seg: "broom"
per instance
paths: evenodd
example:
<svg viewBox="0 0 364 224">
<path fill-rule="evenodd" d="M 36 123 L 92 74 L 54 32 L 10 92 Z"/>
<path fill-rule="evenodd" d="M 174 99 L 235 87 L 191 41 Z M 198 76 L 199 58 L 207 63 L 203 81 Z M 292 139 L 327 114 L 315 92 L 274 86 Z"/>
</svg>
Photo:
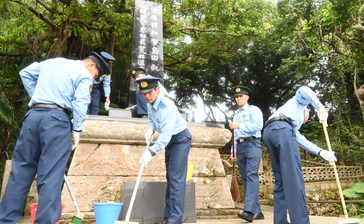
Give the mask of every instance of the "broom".
<svg viewBox="0 0 364 224">
<path fill-rule="evenodd" d="M 240 192 L 238 184 L 236 177 L 235 170 L 235 159 L 232 164 L 232 176 L 231 185 L 230 189 L 233 200 L 238 203 L 240 202 L 241 198 Z M 232 148 L 233 158 L 236 158 L 236 155 L 234 141 L 234 130 L 232 130 Z"/>
<path fill-rule="evenodd" d="M 72 200 L 75 208 L 77 212 L 77 215 L 72 217 L 70 223 L 79 224 L 81 224 L 82 223 L 83 215 L 81 212 L 79 207 L 72 190 L 70 185 L 67 179 L 66 175 L 64 175 L 64 180 L 71 197 Z"/>
<path fill-rule="evenodd" d="M 339 190 L 339 194 L 341 201 L 344 214 L 346 220 L 339 220 L 338 224 L 359 224 L 359 219 L 348 219 L 348 215 L 346 206 L 342 190 L 338 174 L 336 164 L 335 162 L 332 162 L 333 167 L 338 190 Z M 327 142 L 328 150 L 329 151 L 331 152 L 332 150 L 328 134 L 327 127 L 327 122 L 325 121 L 321 121 L 323 128 L 325 136 L 326 142 Z"/>
</svg>

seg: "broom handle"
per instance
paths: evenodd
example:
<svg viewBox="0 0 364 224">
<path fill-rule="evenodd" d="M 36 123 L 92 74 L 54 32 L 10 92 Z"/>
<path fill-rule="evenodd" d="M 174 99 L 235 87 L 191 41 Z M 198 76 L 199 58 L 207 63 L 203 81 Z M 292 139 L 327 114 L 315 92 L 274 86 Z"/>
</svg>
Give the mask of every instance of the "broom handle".
<svg viewBox="0 0 364 224">
<path fill-rule="evenodd" d="M 233 158 L 236 158 L 235 144 L 233 143 L 235 143 L 234 140 L 235 142 L 234 135 L 234 129 L 231 129 L 232 135 L 232 142 L 231 140 L 232 148 Z M 232 175 L 235 176 L 235 162 L 236 162 L 234 159 L 233 164 Z"/>
<path fill-rule="evenodd" d="M 70 185 L 67 178 L 65 174 L 64 175 L 64 180 L 66 185 L 69 192 L 75 208 L 76 209 L 78 213 L 80 213 L 80 209 L 74 195 Z"/>
<path fill-rule="evenodd" d="M 235 142 L 234 137 L 234 129 L 232 129 L 232 143 L 231 141 L 233 152 L 233 158 L 236 158 L 235 146 L 234 142 L 235 144 L 234 140 Z M 234 159 L 232 166 L 233 166 L 232 169 L 232 175 L 234 178 L 235 174 L 235 165 L 236 161 Z"/>
<path fill-rule="evenodd" d="M 232 134 L 232 141 L 231 139 L 232 149 L 233 157 L 234 159 L 236 157 L 235 146 L 234 142 L 235 144 L 234 140 L 235 142 L 234 137 L 234 129 L 231 130 Z"/>
<path fill-rule="evenodd" d="M 136 196 L 136 195 L 141 178 L 141 176 L 143 171 L 144 165 L 142 164 L 138 174 L 137 180 L 133 191 L 131 199 L 126 216 L 125 220 L 127 223 L 130 219 L 131 213 L 134 203 Z M 150 143 L 148 140 L 147 146 L 147 150 L 149 150 L 149 147 Z"/>
<path fill-rule="evenodd" d="M 333 165 L 335 177 L 337 185 L 338 188 L 341 201 L 345 218 L 348 218 L 348 215 L 346 206 L 340 182 L 335 162 L 333 162 Z M 327 143 L 328 149 L 331 153 L 332 150 L 328 134 L 327 129 L 327 123 L 326 121 L 322 121 L 322 123 L 324 131 L 326 141 Z"/>
</svg>

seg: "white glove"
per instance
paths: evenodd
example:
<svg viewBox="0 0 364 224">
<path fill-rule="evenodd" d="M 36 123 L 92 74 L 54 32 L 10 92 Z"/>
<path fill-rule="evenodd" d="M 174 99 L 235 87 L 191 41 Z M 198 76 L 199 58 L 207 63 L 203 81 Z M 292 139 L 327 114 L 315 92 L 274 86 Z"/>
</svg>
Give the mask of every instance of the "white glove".
<svg viewBox="0 0 364 224">
<path fill-rule="evenodd" d="M 72 150 L 74 150 L 77 146 L 79 144 L 80 138 L 80 133 L 82 132 L 72 131 Z"/>
<path fill-rule="evenodd" d="M 327 161 L 332 162 L 336 162 L 337 160 L 335 154 L 335 152 L 326 150 L 321 150 L 319 153 L 320 156 Z"/>
<path fill-rule="evenodd" d="M 318 116 L 320 121 L 323 122 L 327 122 L 328 117 L 328 113 L 326 109 L 325 109 L 322 105 L 318 107 Z"/>
<path fill-rule="evenodd" d="M 144 166 L 145 166 L 151 161 L 152 157 L 152 155 L 150 151 L 148 150 L 146 150 L 143 154 L 140 160 L 140 163 Z"/>
<path fill-rule="evenodd" d="M 110 102 L 110 98 L 108 97 L 106 97 L 105 100 L 105 105 L 104 106 L 106 111 L 109 111 Z"/>
<path fill-rule="evenodd" d="M 109 111 L 109 105 L 105 103 L 105 111 Z"/>
<path fill-rule="evenodd" d="M 154 133 L 155 132 L 151 129 L 148 129 L 144 136 L 145 138 L 145 140 L 147 144 L 151 142 L 152 141 L 152 137 Z"/>
</svg>

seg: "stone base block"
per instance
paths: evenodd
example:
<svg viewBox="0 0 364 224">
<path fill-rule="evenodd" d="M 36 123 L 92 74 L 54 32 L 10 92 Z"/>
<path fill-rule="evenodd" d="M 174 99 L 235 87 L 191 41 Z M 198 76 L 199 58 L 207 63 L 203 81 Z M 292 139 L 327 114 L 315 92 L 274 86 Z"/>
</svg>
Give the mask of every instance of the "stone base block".
<svg viewBox="0 0 364 224">
<path fill-rule="evenodd" d="M 127 182 L 135 182 L 135 177 L 107 176 L 68 176 L 68 181 L 69 181 L 81 211 L 86 212 L 93 211 L 93 202 L 122 202 L 123 194 L 122 190 L 123 188 L 123 184 Z M 235 206 L 230 193 L 230 183 L 226 177 L 206 178 L 193 177 L 193 182 L 195 182 L 196 190 L 196 209 L 221 208 L 234 208 Z M 65 206 L 64 211 L 66 213 L 75 211 L 70 195 L 65 187 L 62 192 L 62 201 Z M 150 176 L 146 177 L 142 177 L 142 182 L 156 182 L 167 181 L 157 177 Z"/>
</svg>

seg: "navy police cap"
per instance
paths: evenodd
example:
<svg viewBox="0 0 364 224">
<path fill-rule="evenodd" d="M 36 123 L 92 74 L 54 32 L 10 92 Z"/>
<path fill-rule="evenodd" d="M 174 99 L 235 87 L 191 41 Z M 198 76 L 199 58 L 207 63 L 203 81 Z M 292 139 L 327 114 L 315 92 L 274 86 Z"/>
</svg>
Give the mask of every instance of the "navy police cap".
<svg viewBox="0 0 364 224">
<path fill-rule="evenodd" d="M 109 75 L 110 73 L 110 68 L 108 62 L 105 61 L 112 61 L 109 59 L 114 59 L 115 61 L 115 58 L 110 55 L 106 51 L 103 55 L 106 55 L 105 53 L 107 53 L 107 55 L 107 57 L 105 58 L 96 52 L 91 52 L 88 57 L 97 65 L 99 72 L 99 76 L 101 76 L 105 74 Z M 109 57 L 110 56 L 112 57 Z"/>
<path fill-rule="evenodd" d="M 148 75 L 148 76 L 140 78 L 135 80 L 139 87 L 139 89 L 141 92 L 142 93 L 146 93 L 150 92 L 156 87 L 159 85 L 160 78 L 155 77 Z"/>
<path fill-rule="evenodd" d="M 146 76 L 146 70 L 142 67 L 135 67 L 129 70 L 129 74 L 134 78 L 135 78 L 140 74 L 145 74 Z"/>
<path fill-rule="evenodd" d="M 107 52 L 103 51 L 101 51 L 100 54 L 106 62 L 111 63 L 109 62 L 115 61 L 115 59 L 112 55 Z"/>
<path fill-rule="evenodd" d="M 241 85 L 239 85 L 234 87 L 233 88 L 233 92 L 234 96 L 247 95 L 249 96 L 251 91 L 249 88 Z"/>
</svg>

